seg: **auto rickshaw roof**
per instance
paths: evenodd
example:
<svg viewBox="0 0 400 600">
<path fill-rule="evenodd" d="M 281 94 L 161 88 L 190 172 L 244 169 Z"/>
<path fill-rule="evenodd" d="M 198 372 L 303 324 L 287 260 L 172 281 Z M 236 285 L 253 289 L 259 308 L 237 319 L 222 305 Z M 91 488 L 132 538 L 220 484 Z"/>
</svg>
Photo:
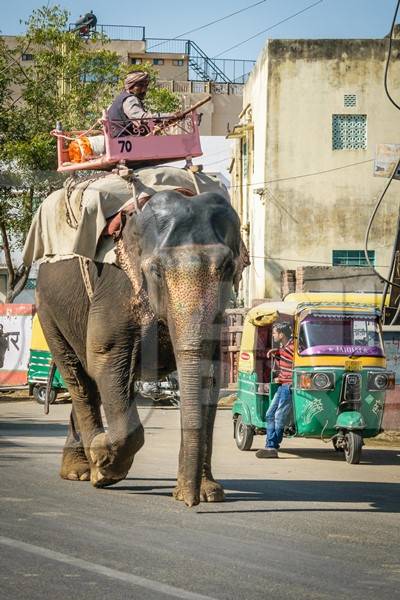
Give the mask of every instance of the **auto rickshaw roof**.
<svg viewBox="0 0 400 600">
<path fill-rule="evenodd" d="M 267 302 L 256 306 L 249 311 L 246 316 L 246 320 L 255 326 L 263 326 L 271 324 L 278 320 L 282 316 L 293 317 L 297 309 L 298 303 L 282 301 L 283 302 Z"/>
<path fill-rule="evenodd" d="M 293 293 L 286 296 L 284 301 L 270 302 L 263 303 L 249 310 L 246 316 L 246 321 L 257 327 L 268 325 L 273 323 L 282 317 L 293 317 L 298 313 L 303 313 L 307 309 L 320 310 L 325 312 L 329 311 L 342 313 L 350 311 L 357 312 L 363 312 L 367 311 L 372 314 L 378 314 L 376 309 L 380 306 L 382 298 L 382 294 L 364 293 L 342 293 L 320 292 L 318 293 Z"/>
<path fill-rule="evenodd" d="M 314 303 L 327 303 L 355 305 L 369 305 L 372 307 L 380 307 L 382 300 L 382 293 L 365 293 L 343 292 L 307 292 L 305 293 L 291 293 L 286 296 L 284 302 L 300 304 Z M 386 298 L 386 303 L 390 302 L 388 294 Z"/>
</svg>

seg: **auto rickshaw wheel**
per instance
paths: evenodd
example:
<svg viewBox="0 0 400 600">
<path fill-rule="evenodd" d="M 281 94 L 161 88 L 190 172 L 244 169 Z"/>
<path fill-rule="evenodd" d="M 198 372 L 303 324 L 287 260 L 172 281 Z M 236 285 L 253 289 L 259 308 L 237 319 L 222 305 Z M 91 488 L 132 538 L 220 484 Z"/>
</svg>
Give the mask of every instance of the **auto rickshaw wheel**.
<svg viewBox="0 0 400 600">
<path fill-rule="evenodd" d="M 345 444 L 344 451 L 346 462 L 350 464 L 359 464 L 360 460 L 363 443 L 362 435 L 356 432 L 350 432 L 345 433 Z"/>
<path fill-rule="evenodd" d="M 35 399 L 39 404 L 43 405 L 45 404 L 46 390 L 46 385 L 44 385 L 36 384 L 33 388 L 33 392 L 32 392 Z M 50 393 L 50 404 L 52 404 L 56 401 L 57 392 L 55 389 L 52 389 Z"/>
<path fill-rule="evenodd" d="M 238 415 L 235 425 L 235 439 L 238 449 L 245 451 L 250 450 L 253 442 L 254 432 L 252 427 L 243 423 L 242 415 Z"/>
</svg>

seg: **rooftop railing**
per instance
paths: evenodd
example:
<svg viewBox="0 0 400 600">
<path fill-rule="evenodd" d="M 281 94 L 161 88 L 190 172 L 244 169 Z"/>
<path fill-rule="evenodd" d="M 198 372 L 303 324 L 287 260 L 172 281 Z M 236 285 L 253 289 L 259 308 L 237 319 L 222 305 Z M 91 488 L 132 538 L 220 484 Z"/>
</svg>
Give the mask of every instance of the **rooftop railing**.
<svg viewBox="0 0 400 600">
<path fill-rule="evenodd" d="M 89 30 L 88 35 L 95 33 L 100 33 L 105 35 L 112 40 L 133 41 L 145 41 L 145 27 L 141 26 L 115 25 L 101 24 L 97 24 L 96 27 Z M 70 23 L 69 28 L 70 30 L 75 28 L 75 24 Z"/>
</svg>

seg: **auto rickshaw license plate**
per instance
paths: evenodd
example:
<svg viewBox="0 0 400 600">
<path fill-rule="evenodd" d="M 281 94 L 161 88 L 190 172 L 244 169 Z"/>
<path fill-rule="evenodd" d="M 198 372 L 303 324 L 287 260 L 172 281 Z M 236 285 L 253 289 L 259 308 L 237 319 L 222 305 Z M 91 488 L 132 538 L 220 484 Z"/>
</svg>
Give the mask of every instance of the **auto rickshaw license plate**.
<svg viewBox="0 0 400 600">
<path fill-rule="evenodd" d="M 345 361 L 344 366 L 346 371 L 360 371 L 362 368 L 362 361 L 360 360 L 355 360 L 349 359 Z"/>
</svg>

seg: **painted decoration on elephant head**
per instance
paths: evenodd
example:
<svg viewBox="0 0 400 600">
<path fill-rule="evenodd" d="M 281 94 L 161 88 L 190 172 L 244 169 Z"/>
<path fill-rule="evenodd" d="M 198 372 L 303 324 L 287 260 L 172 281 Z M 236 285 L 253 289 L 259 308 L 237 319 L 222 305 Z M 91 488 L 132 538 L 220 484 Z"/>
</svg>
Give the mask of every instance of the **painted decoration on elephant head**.
<svg viewBox="0 0 400 600">
<path fill-rule="evenodd" d="M 34 310 L 34 305 L 30 304 L 4 304 L 0 306 L 0 387 L 9 387 L 26 384 L 32 328 L 32 321 Z"/>
</svg>

